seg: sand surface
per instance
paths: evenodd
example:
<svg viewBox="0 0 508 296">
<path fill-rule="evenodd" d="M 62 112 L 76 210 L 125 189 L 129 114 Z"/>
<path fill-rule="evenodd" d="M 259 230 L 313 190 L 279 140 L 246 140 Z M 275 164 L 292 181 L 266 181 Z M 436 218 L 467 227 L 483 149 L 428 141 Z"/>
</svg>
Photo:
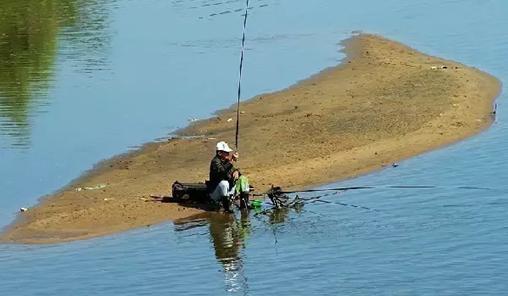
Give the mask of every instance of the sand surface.
<svg viewBox="0 0 508 296">
<path fill-rule="evenodd" d="M 493 123 L 492 104 L 500 89 L 500 81 L 485 73 L 458 63 L 426 55 L 398 43 L 375 35 L 361 34 L 344 42 L 347 57 L 341 65 L 326 70 L 285 90 L 257 96 L 242 104 L 239 166 L 259 191 L 265 191 L 272 184 L 293 189 L 313 186 L 356 176 L 388 166 L 392 163 L 457 141 L 477 133 Z M 213 157 L 215 144 L 219 138 L 234 144 L 235 121 L 233 108 L 221 112 L 215 117 L 194 124 L 181 132 L 182 136 L 199 136 L 194 138 L 173 139 L 160 143 L 151 143 L 136 151 L 104 162 L 75 182 L 57 193 L 43 198 L 37 206 L 23 213 L 1 236 L 1 241 L 29 243 L 52 243 L 96 237 L 194 215 L 201 210 L 165 203 L 151 202 L 150 194 L 169 194 L 173 180 L 196 182 L 207 179 L 209 161 Z M 75 190 L 88 187 L 92 189 Z"/>
</svg>

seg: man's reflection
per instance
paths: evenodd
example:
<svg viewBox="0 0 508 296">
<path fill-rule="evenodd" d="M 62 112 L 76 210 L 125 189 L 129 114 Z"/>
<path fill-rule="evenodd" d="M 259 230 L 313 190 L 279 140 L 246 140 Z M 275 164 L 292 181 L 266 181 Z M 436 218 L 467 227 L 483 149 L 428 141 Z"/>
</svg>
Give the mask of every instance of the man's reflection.
<svg viewBox="0 0 508 296">
<path fill-rule="evenodd" d="M 180 231 L 200 226 L 207 222 L 209 227 L 210 238 L 213 244 L 217 261 L 222 264 L 224 272 L 226 289 L 229 292 L 247 292 L 247 280 L 244 273 L 241 251 L 244 247 L 250 232 L 250 223 L 248 211 L 241 211 L 238 218 L 236 214 L 218 213 L 207 213 L 206 216 L 195 217 L 194 219 L 187 219 L 176 222 L 177 230 Z"/>
</svg>

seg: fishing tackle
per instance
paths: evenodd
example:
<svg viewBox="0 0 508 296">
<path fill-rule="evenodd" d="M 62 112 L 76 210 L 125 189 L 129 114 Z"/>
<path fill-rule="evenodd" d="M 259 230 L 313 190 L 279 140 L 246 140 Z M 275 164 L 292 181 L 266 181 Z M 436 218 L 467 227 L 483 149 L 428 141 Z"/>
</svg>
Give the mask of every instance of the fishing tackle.
<svg viewBox="0 0 508 296">
<path fill-rule="evenodd" d="M 249 4 L 249 0 L 246 0 L 246 4 L 244 17 L 242 34 L 241 45 L 240 63 L 239 70 L 239 75 L 237 93 L 237 99 L 236 122 L 235 141 L 235 145 L 237 152 L 239 149 L 239 136 L 240 108 L 241 88 L 241 84 L 243 68 L 244 54 L 245 48 L 246 30 L 248 14 Z"/>
</svg>

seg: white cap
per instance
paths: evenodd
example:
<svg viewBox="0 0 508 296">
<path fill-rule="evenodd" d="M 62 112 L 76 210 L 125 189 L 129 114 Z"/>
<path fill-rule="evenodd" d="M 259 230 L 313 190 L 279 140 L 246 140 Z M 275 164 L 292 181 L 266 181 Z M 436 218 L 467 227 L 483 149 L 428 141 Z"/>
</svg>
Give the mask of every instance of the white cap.
<svg viewBox="0 0 508 296">
<path fill-rule="evenodd" d="M 233 151 L 226 142 L 222 141 L 221 141 L 217 143 L 216 148 L 217 151 L 231 152 Z"/>
</svg>

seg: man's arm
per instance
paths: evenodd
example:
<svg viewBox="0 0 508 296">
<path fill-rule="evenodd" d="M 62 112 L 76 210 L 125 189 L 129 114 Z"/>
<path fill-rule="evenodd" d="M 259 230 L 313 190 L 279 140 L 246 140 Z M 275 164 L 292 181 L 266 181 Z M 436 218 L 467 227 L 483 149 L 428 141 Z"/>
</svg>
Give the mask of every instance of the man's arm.
<svg viewBox="0 0 508 296">
<path fill-rule="evenodd" d="M 216 179 L 225 180 L 229 180 L 231 172 L 234 170 L 232 163 L 228 162 L 223 162 L 219 160 L 221 159 L 215 159 L 212 161 L 211 168 L 211 175 L 215 176 L 218 178 Z"/>
</svg>

